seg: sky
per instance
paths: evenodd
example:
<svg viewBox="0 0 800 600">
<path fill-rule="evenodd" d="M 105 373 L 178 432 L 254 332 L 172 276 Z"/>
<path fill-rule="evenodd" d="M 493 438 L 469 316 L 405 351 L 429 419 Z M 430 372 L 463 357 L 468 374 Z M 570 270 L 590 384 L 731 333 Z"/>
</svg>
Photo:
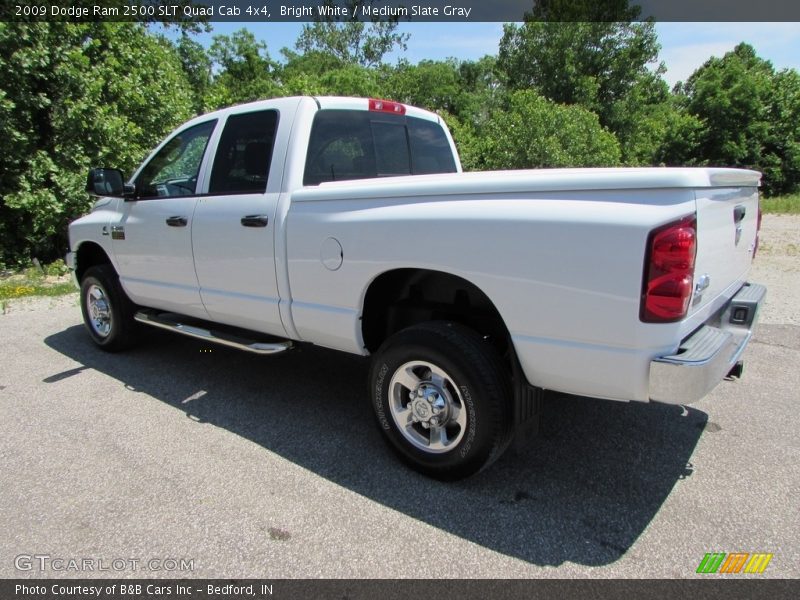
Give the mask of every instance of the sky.
<svg viewBox="0 0 800 600">
<path fill-rule="evenodd" d="M 760 57 L 771 61 L 775 69 L 792 68 L 800 70 L 800 23 L 662 23 L 655 24 L 661 47 L 659 59 L 668 67 L 664 77 L 670 86 L 685 79 L 711 56 L 721 56 L 743 41 L 752 45 Z M 453 57 L 463 60 L 475 60 L 487 54 L 496 54 L 502 33 L 502 23 L 412 23 L 400 25 L 400 31 L 411 34 L 407 50 L 390 56 L 388 62 L 392 63 L 402 57 L 412 63 L 425 59 L 435 60 Z M 198 36 L 197 40 L 207 46 L 214 34 L 228 34 L 243 27 L 252 31 L 257 38 L 267 44 L 270 55 L 275 59 L 280 58 L 280 48 L 292 47 L 302 28 L 302 23 L 231 23 L 215 22 L 211 33 Z"/>
</svg>

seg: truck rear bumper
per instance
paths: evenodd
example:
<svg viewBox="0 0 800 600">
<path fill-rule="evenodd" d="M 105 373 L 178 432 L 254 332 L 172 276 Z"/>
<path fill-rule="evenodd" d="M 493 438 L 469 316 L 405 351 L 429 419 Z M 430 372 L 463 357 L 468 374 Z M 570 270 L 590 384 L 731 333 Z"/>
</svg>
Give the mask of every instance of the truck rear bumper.
<svg viewBox="0 0 800 600">
<path fill-rule="evenodd" d="M 687 404 L 697 401 L 709 393 L 737 364 L 750 339 L 766 294 L 766 287 L 756 284 L 745 284 L 722 310 L 710 321 L 683 340 L 675 354 L 654 359 L 650 364 L 650 398 L 655 401 L 677 404 Z"/>
</svg>

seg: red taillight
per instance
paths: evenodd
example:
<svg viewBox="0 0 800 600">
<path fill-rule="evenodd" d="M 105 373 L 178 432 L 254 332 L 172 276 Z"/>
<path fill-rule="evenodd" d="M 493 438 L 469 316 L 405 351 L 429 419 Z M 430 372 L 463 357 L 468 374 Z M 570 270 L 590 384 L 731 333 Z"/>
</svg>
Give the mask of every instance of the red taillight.
<svg viewBox="0 0 800 600">
<path fill-rule="evenodd" d="M 694 269 L 696 253 L 696 217 L 692 215 L 654 230 L 648 238 L 640 316 L 642 321 L 660 323 L 678 321 L 685 317 L 692 297 Z"/>
<path fill-rule="evenodd" d="M 392 114 L 403 115 L 406 113 L 406 108 L 403 104 L 386 100 L 374 99 L 369 99 L 369 111 L 392 113 Z"/>
</svg>

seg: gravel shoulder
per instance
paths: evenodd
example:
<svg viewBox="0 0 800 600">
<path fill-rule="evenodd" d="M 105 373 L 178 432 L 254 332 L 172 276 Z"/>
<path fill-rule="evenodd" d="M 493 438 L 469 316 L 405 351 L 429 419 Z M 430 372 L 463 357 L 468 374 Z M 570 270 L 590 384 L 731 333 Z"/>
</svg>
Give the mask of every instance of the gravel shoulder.
<svg viewBox="0 0 800 600">
<path fill-rule="evenodd" d="M 768 292 L 764 309 L 760 317 L 760 322 L 766 324 L 800 324 L 800 256 L 800 215 L 764 215 L 762 223 L 759 248 L 751 270 L 750 280 L 767 286 Z"/>
</svg>

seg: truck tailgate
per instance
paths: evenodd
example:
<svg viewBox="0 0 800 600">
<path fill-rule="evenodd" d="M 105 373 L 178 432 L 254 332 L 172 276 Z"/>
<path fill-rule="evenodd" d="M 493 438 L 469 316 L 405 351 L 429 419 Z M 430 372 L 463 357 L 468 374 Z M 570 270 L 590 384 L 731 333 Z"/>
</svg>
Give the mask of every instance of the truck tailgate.
<svg viewBox="0 0 800 600">
<path fill-rule="evenodd" d="M 694 314 L 713 302 L 728 290 L 730 295 L 736 291 L 728 289 L 735 284 L 744 282 L 756 247 L 759 208 L 758 191 L 755 182 L 747 186 L 700 189 L 696 190 L 697 236 L 697 250 L 695 268 L 695 294 L 690 307 L 690 315 Z"/>
</svg>

